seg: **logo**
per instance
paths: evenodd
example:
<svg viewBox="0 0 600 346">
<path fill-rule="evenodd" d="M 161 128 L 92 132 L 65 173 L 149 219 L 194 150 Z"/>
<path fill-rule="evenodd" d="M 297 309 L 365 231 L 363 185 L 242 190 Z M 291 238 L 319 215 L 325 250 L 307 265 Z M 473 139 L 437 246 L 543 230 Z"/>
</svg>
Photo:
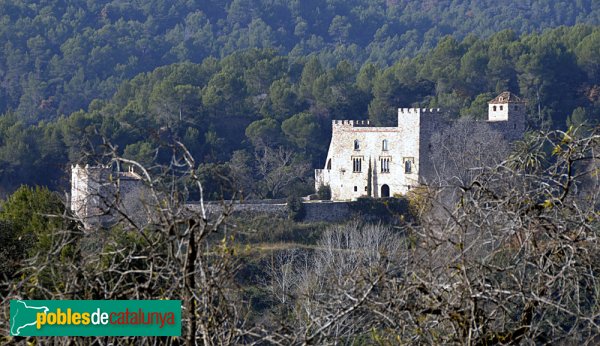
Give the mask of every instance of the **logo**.
<svg viewBox="0 0 600 346">
<path fill-rule="evenodd" d="M 44 300 L 10 300 L 10 333 L 14 336 L 181 336 L 181 300 L 176 300 L 76 300 L 64 300 L 60 301 Z"/>
</svg>

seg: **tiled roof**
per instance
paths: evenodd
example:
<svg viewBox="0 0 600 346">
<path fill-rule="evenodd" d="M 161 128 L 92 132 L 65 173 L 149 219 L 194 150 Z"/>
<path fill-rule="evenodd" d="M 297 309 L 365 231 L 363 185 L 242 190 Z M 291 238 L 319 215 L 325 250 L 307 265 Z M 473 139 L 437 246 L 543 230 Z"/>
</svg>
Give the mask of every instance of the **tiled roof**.
<svg viewBox="0 0 600 346">
<path fill-rule="evenodd" d="M 489 104 L 496 104 L 515 103 L 525 103 L 526 101 L 515 95 L 507 91 L 500 93 L 496 98 L 492 99 L 494 100 L 489 101 Z"/>
</svg>

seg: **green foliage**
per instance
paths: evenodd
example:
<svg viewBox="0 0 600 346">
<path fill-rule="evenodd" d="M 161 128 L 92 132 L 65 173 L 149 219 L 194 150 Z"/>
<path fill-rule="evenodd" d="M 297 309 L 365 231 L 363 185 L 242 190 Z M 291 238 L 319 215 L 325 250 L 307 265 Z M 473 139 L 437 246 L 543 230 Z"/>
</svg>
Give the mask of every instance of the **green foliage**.
<svg viewBox="0 0 600 346">
<path fill-rule="evenodd" d="M 536 30 L 531 21 L 546 29 L 558 23 L 594 22 L 598 11 L 587 2 L 529 9 L 530 21 L 514 15 L 523 9 L 476 1 L 469 15 L 457 5 L 426 4 L 410 2 L 332 2 L 326 7 L 313 3 L 277 4 L 260 0 L 210 3 L 174 2 L 167 18 L 154 15 L 162 6 L 131 4 L 127 6 L 86 4 L 75 7 L 57 1 L 34 7 L 0 5 L 6 15 L 0 25 L 4 45 L 0 60 L 0 112 L 6 112 L 0 119 L 0 195 L 7 195 L 23 184 L 48 186 L 52 189 L 66 189 L 64 167 L 83 158 L 83 152 L 102 153 L 104 139 L 115 145 L 118 153 L 145 163 L 169 164 L 172 140 L 183 141 L 197 162 L 219 165 L 229 162 L 240 149 L 253 156 L 262 146 L 285 147 L 295 151 L 295 162 L 316 168 L 322 165 L 326 155 L 332 119 L 369 119 L 379 125 L 397 125 L 397 107 L 440 107 L 462 117 L 485 119 L 487 100 L 507 89 L 528 99 L 529 125 L 563 127 L 584 122 L 595 124 L 600 118 L 600 80 L 595 54 L 600 36 L 598 27 L 582 25 L 549 29 L 541 33 L 521 34 Z M 237 175 L 235 179 L 258 181 L 256 156 L 247 164 L 249 180 Z M 309 175 L 299 180 L 310 186 Z"/>
<path fill-rule="evenodd" d="M 6 279 L 12 276 L 19 267 L 19 260 L 23 258 L 27 248 L 27 241 L 22 237 L 18 237 L 13 226 L 10 222 L 0 221 L 0 278 Z"/>
<path fill-rule="evenodd" d="M 349 204 L 349 206 L 354 213 L 363 215 L 362 220 L 370 222 L 381 222 L 392 223 L 405 220 L 405 216 L 409 214 L 409 208 L 408 201 L 403 198 L 397 198 L 377 199 L 365 196 L 359 198 L 354 202 Z"/>
<path fill-rule="evenodd" d="M 462 117 L 473 119 L 485 120 L 488 110 L 488 104 L 489 100 L 493 99 L 496 95 L 490 92 L 487 93 L 484 93 L 477 96 L 473 101 L 470 106 L 461 110 L 460 115 Z"/>
<path fill-rule="evenodd" d="M 17 236 L 31 237 L 35 240 L 40 241 L 50 233 L 62 226 L 63 220 L 58 216 L 62 216 L 65 211 L 64 203 L 60 199 L 57 194 L 44 187 L 34 187 L 22 186 L 1 203 L 0 214 L 0 220 L 10 222 L 14 228 Z"/>
<path fill-rule="evenodd" d="M 303 112 L 293 116 L 282 123 L 281 127 L 287 138 L 299 148 L 306 150 L 315 148 L 315 146 L 322 143 L 321 130 L 318 121 L 314 115 L 308 112 Z"/>
<path fill-rule="evenodd" d="M 317 191 L 317 195 L 320 200 L 331 200 L 331 189 L 329 185 L 320 185 Z"/>
<path fill-rule="evenodd" d="M 281 143 L 282 139 L 281 129 L 277 121 L 271 118 L 263 118 L 265 119 L 258 120 L 250 124 L 245 130 L 246 136 L 254 146 L 267 145 L 276 145 Z"/>
<path fill-rule="evenodd" d="M 296 196 L 289 196 L 287 199 L 288 217 L 293 220 L 295 221 L 299 221 L 303 219 L 305 215 L 305 211 L 303 203 L 301 198 Z"/>
<path fill-rule="evenodd" d="M 151 167 L 155 157 L 156 151 L 149 142 L 136 142 L 125 147 L 124 154 L 125 158 L 137 161 L 142 164 L 146 167 Z"/>
<path fill-rule="evenodd" d="M 20 118 L 30 121 L 53 118 L 83 109 L 95 98 L 109 98 L 123 81 L 161 66 L 179 62 L 199 63 L 208 57 L 222 58 L 236 52 L 251 48 L 272 48 L 301 60 L 310 55 L 317 55 L 323 64 L 333 66 L 345 58 L 359 64 L 368 61 L 384 66 L 427 51 L 442 41 L 438 62 L 447 64 L 431 66 L 435 76 L 451 76 L 456 70 L 459 47 L 443 37 L 451 33 L 459 40 L 471 34 L 487 37 L 498 31 L 510 29 L 518 33 L 530 33 L 549 28 L 577 23 L 598 24 L 599 8 L 593 1 L 556 1 L 548 5 L 524 5 L 515 1 L 501 3 L 488 1 L 454 2 L 450 5 L 444 2 L 386 1 L 353 0 L 344 2 L 334 1 L 325 4 L 316 2 L 228 1 L 193 2 L 178 0 L 168 3 L 127 3 L 89 2 L 74 4 L 61 0 L 56 0 L 34 5 L 9 2 L 0 4 L 0 36 L 3 46 L 0 50 L 0 114 L 14 108 Z M 573 42 L 587 73 L 597 76 L 597 39 L 580 34 Z M 236 85 L 235 78 L 221 80 L 224 84 L 209 86 L 203 99 L 210 104 L 224 106 L 218 91 L 227 84 Z M 485 65 L 485 58 L 474 52 L 464 61 L 473 67 Z M 176 101 L 199 92 L 193 89 L 174 91 L 179 97 L 167 101 Z M 247 85 L 252 89 L 263 92 L 269 88 L 270 83 Z"/>
<path fill-rule="evenodd" d="M 20 261 L 39 252 L 47 252 L 52 244 L 52 239 L 56 231 L 66 229 L 65 221 L 62 217 L 65 211 L 64 204 L 56 194 L 43 187 L 34 187 L 22 186 L 0 204 L 0 259 L 2 264 L 0 274 L 10 276 L 18 267 Z"/>
</svg>

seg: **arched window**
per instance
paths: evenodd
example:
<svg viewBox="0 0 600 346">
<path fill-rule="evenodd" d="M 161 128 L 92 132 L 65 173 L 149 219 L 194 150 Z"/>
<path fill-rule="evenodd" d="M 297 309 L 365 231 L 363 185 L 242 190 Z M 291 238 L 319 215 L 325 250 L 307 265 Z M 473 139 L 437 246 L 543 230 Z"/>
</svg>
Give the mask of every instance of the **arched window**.
<svg viewBox="0 0 600 346">
<path fill-rule="evenodd" d="M 385 138 L 382 142 L 382 150 L 384 151 L 388 151 L 388 140 L 386 139 Z"/>
<path fill-rule="evenodd" d="M 500 109 L 501 110 L 503 110 L 503 106 L 501 104 Z"/>
<path fill-rule="evenodd" d="M 495 106 L 493 106 L 493 111 L 497 111 L 497 107 Z"/>
<path fill-rule="evenodd" d="M 357 138 L 354 142 L 354 150 L 359 150 L 360 148 L 360 144 Z"/>
<path fill-rule="evenodd" d="M 329 159 L 327 163 L 327 166 L 326 166 L 329 171 L 331 168 L 331 159 Z"/>
</svg>

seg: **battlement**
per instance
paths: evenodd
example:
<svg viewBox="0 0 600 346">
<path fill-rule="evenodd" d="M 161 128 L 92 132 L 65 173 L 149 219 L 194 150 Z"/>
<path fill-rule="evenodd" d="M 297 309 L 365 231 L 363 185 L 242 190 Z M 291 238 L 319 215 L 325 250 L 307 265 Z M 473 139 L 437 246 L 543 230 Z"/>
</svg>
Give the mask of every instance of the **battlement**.
<svg viewBox="0 0 600 346">
<path fill-rule="evenodd" d="M 95 182 L 100 183 L 105 183 L 117 178 L 123 180 L 142 180 L 141 176 L 137 174 L 132 166 L 128 167 L 128 171 L 114 171 L 110 165 L 97 165 L 91 166 L 88 164 L 84 165 L 80 164 L 71 165 L 72 174 L 78 178 L 88 178 L 96 180 Z"/>
<path fill-rule="evenodd" d="M 421 114 L 426 113 L 439 114 L 443 114 L 443 113 L 440 108 L 399 108 L 398 110 L 399 114 Z"/>
<path fill-rule="evenodd" d="M 332 126 L 335 127 L 373 127 L 374 125 L 368 120 L 332 120 Z"/>
</svg>

